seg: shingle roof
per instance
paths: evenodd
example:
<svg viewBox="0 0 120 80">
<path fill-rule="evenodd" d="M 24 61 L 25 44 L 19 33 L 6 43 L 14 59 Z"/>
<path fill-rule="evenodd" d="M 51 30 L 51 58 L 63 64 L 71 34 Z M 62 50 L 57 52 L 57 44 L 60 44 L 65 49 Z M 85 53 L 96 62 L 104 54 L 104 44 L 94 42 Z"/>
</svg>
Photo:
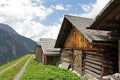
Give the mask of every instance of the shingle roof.
<svg viewBox="0 0 120 80">
<path fill-rule="evenodd" d="M 98 41 L 100 40 L 104 40 L 108 39 L 108 34 L 107 36 L 108 31 L 92 30 L 88 29 L 85 29 L 90 26 L 94 21 L 94 19 L 85 18 L 81 17 L 72 16 L 68 15 L 65 15 L 65 16 L 72 24 L 73 25 L 87 38 L 90 42 L 93 40 L 98 40 Z"/>
<path fill-rule="evenodd" d="M 54 48 L 55 42 L 56 40 L 55 39 L 45 38 L 40 38 L 40 43 L 42 47 L 43 53 L 49 55 L 53 54 L 51 55 L 55 54 L 59 54 L 60 49 L 56 48 Z"/>
</svg>

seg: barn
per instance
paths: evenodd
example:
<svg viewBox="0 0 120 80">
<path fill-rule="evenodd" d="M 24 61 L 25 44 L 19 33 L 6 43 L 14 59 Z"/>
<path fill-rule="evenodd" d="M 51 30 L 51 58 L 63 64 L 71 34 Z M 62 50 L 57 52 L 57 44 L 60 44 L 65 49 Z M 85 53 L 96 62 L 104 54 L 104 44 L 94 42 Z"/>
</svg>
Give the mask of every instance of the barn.
<svg viewBox="0 0 120 80">
<path fill-rule="evenodd" d="M 45 65 L 58 65 L 59 61 L 60 53 L 60 49 L 56 48 L 54 48 L 55 42 L 56 40 L 55 39 L 45 38 L 40 38 L 41 49 L 39 50 L 43 50 L 41 52 L 43 53 L 40 53 L 42 57 L 42 63 Z"/>
<path fill-rule="evenodd" d="M 120 0 L 111 0 L 108 4 L 98 15 L 93 23 L 89 28 L 88 26 L 88 29 L 101 30 L 105 31 L 109 31 L 109 35 L 108 33 L 109 39 L 114 40 L 117 42 L 116 46 L 117 46 L 115 51 L 114 49 L 114 54 L 116 51 L 118 56 L 114 57 L 115 59 L 116 57 L 116 61 L 118 64 L 114 65 L 119 67 L 119 70 L 116 72 L 120 72 Z M 110 50 L 110 47 L 109 48 Z"/>
<path fill-rule="evenodd" d="M 115 66 L 117 63 L 114 58 L 115 57 L 117 56 L 117 54 L 113 55 L 112 54 L 117 52 L 110 52 L 115 49 L 114 48 L 116 49 L 117 46 L 115 45 L 117 44 L 116 41 L 110 40 L 108 35 L 109 31 L 93 30 L 85 29 L 90 26 L 94 21 L 95 20 L 91 19 L 80 17 L 68 15 L 65 15 L 61 27 L 60 31 L 58 35 L 57 40 L 55 44 L 55 48 L 60 48 L 61 50 L 60 55 L 61 53 L 61 62 L 65 62 L 69 63 L 72 69 L 76 71 L 82 75 L 86 74 L 84 73 L 89 73 L 98 77 L 114 73 L 116 72 L 118 68 Z M 108 47 L 111 47 L 111 49 L 108 49 Z M 110 69 L 109 70 L 108 69 L 108 65 Z M 105 70 L 108 70 L 107 73 Z M 105 54 L 108 53 L 110 54 Z M 109 42 L 109 46 L 108 44 Z M 111 56 L 115 56 L 113 57 Z M 110 65 L 111 64 L 113 65 Z"/>
</svg>

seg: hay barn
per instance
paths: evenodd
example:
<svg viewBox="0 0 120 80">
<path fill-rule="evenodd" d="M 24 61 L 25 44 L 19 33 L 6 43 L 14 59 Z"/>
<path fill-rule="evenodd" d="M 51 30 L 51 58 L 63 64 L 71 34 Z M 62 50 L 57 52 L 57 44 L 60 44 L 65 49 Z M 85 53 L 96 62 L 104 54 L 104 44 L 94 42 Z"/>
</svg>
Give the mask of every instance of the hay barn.
<svg viewBox="0 0 120 80">
<path fill-rule="evenodd" d="M 63 22 L 61 26 L 60 32 L 59 32 L 55 46 L 55 48 L 61 48 L 61 60 L 62 62 L 66 62 L 70 64 L 72 69 L 76 71 L 82 75 L 86 74 L 84 73 L 89 73 L 95 75 L 97 77 L 103 76 L 106 75 L 111 74 L 117 71 L 117 67 L 115 67 L 115 66 L 117 62 L 114 62 L 117 60 L 112 57 L 114 53 L 116 53 L 117 52 L 111 52 L 111 51 L 116 49 L 117 46 L 116 45 L 117 43 L 115 41 L 111 40 L 109 40 L 108 35 L 109 31 L 92 30 L 86 29 L 88 27 L 95 21 L 92 19 L 67 15 L 65 15 L 64 18 Z M 116 58 L 117 54 L 116 54 L 114 55 Z M 109 67 L 111 69 L 108 69 L 108 65 Z M 108 48 L 109 46 L 110 48 L 110 49 Z M 107 69 L 107 73 L 106 71 Z"/>
<path fill-rule="evenodd" d="M 96 18 L 96 19 L 90 27 L 88 27 L 89 29 L 100 30 L 106 31 L 110 31 L 108 35 L 109 37 L 109 39 L 114 40 L 117 42 L 116 46 L 117 46 L 115 51 L 114 49 L 114 54 L 116 51 L 118 56 L 112 57 L 116 58 L 116 62 L 119 64 L 114 65 L 119 67 L 119 71 L 116 72 L 120 72 L 120 0 L 111 0 L 104 9 L 100 12 Z M 108 48 L 110 48 L 109 46 Z"/>
<path fill-rule="evenodd" d="M 40 38 L 40 42 L 42 50 L 42 63 L 46 65 L 58 65 L 59 63 L 60 58 L 59 60 L 60 57 L 60 49 L 54 48 L 55 42 L 56 40 L 55 39 L 45 38 Z"/>
</svg>

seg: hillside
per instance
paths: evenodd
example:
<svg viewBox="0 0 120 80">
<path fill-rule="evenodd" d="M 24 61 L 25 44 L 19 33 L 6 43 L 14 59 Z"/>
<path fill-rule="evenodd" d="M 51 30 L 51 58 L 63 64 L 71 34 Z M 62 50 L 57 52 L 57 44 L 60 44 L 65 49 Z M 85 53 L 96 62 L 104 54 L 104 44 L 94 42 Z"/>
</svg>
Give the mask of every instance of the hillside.
<svg viewBox="0 0 120 80">
<path fill-rule="evenodd" d="M 59 68 L 55 66 L 49 65 L 44 65 L 40 63 L 35 61 L 33 57 L 35 56 L 30 54 L 25 56 L 24 56 L 15 60 L 16 61 L 13 61 L 0 67 L 1 70 L 1 67 L 2 67 L 2 70 L 0 72 L 0 80 L 88 80 L 84 78 L 83 79 L 78 76 L 74 73 L 73 73 L 70 71 Z M 7 71 L 6 69 L 7 67 Z"/>
<path fill-rule="evenodd" d="M 30 39 L 27 38 L 20 35 L 8 25 L 0 23 L 0 65 L 4 64 L 14 59 L 24 55 L 27 53 L 33 52 L 34 51 L 34 47 L 38 44 L 36 43 Z"/>
</svg>

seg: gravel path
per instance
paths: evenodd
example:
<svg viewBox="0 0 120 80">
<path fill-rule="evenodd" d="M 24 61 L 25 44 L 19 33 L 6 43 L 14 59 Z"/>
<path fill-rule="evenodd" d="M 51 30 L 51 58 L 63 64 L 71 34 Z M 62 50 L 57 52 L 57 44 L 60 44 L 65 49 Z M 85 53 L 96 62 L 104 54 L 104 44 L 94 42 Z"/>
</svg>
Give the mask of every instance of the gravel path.
<svg viewBox="0 0 120 80">
<path fill-rule="evenodd" d="M 19 79 L 24 72 L 25 69 L 27 65 L 32 57 L 32 55 L 26 62 L 20 70 L 16 75 L 13 80 L 19 80 Z"/>
<path fill-rule="evenodd" d="M 14 64 L 0 71 L 0 74 L 3 73 L 8 70 L 12 68 L 21 62 L 24 58 L 23 58 Z"/>
</svg>

